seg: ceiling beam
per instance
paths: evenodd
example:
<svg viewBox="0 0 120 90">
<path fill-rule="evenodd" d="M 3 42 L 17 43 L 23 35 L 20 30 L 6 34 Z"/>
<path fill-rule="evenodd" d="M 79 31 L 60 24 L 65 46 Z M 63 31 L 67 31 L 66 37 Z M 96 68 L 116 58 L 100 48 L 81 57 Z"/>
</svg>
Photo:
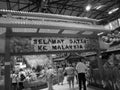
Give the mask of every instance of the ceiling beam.
<svg viewBox="0 0 120 90">
<path fill-rule="evenodd" d="M 27 5 L 17 10 L 19 11 L 23 10 L 29 7 L 30 6 L 35 4 L 37 2 L 33 2 L 33 3 Z"/>
<path fill-rule="evenodd" d="M 120 10 L 112 14 L 108 17 L 103 20 L 109 22 L 110 22 L 119 18 L 120 18 Z"/>
<path fill-rule="evenodd" d="M 63 4 L 63 5 L 60 11 L 59 10 L 59 14 L 61 14 L 62 10 L 66 7 L 67 3 L 71 0 L 66 0 Z"/>
<path fill-rule="evenodd" d="M 18 7 L 18 11 L 20 8 L 20 0 L 17 0 Z"/>
<path fill-rule="evenodd" d="M 15 4 L 11 6 L 12 9 L 18 5 L 16 2 Z"/>
<path fill-rule="evenodd" d="M 50 6 L 52 4 L 55 4 L 59 2 L 63 1 L 65 0 L 55 0 L 57 1 L 53 1 L 49 2 Z"/>
<path fill-rule="evenodd" d="M 113 1 L 109 0 L 108 1 L 105 1 L 105 2 L 101 0 L 99 0 L 99 2 L 96 1 L 96 0 L 95 0 L 90 3 L 94 6 L 94 5 L 97 5 L 97 3 L 99 3 L 100 2 L 102 5 L 105 5 L 105 7 L 103 8 L 103 10 L 96 10 L 96 12 L 99 12 L 99 14 L 101 13 L 101 14 L 103 14 L 103 12 L 106 12 L 106 11 L 108 8 L 106 8 L 107 7 L 107 5 L 110 6 L 109 8 L 111 7 L 111 4 L 115 3 L 115 2 L 113 2 Z M 89 14 L 90 13 L 84 10 L 84 12 L 83 13 L 81 13 L 81 15 L 79 16 L 84 17 L 87 16 L 91 18 L 97 18 L 93 16 L 97 16 L 95 15 L 96 14 L 95 12 L 91 13 L 92 15 Z M 91 9 L 91 11 L 90 12 L 94 11 L 95 9 Z M 105 10 L 104 8 L 106 8 Z M 104 3 L 103 2 L 104 2 Z M 90 16 L 91 16 L 91 17 Z"/>
<path fill-rule="evenodd" d="M 66 7 L 74 7 L 80 9 L 78 8 L 83 8 L 82 5 L 77 6 L 77 5 L 70 4 L 66 4 Z M 56 3 L 53 5 L 59 5 L 63 6 L 63 3 Z M 53 6 L 52 3 L 51 6 Z"/>
<path fill-rule="evenodd" d="M 11 10 L 11 5 L 9 0 L 6 0 L 7 8 L 9 10 Z"/>
<path fill-rule="evenodd" d="M 60 13 L 64 15 L 65 15 L 65 14 L 67 10 L 65 7 L 62 12 Z M 70 9 L 70 11 L 71 11 L 71 10 Z"/>
<path fill-rule="evenodd" d="M 72 12 L 71 10 L 70 17 L 74 11 L 73 9 L 74 7 L 72 7 Z M 74 4 L 74 3 L 73 1 L 71 5 L 73 6 Z"/>
<path fill-rule="evenodd" d="M 17 1 L 13 0 L 15 1 L 10 0 L 10 3 L 17 3 Z M 26 4 L 24 5 L 29 4 L 24 2 L 25 3 L 21 2 L 20 2 L 20 4 Z M 0 2 L 6 2 L 6 0 L 0 0 Z"/>
<path fill-rule="evenodd" d="M 29 12 L 34 12 L 34 10 L 38 8 L 37 6 L 33 8 L 28 11 Z"/>
<path fill-rule="evenodd" d="M 52 13 L 54 12 L 49 8 L 47 8 L 47 12 L 48 10 L 51 14 Z"/>
<path fill-rule="evenodd" d="M 47 0 L 46 7 L 45 5 L 46 9 L 46 12 L 53 13 L 53 12 L 49 6 L 50 6 L 50 0 Z"/>
<path fill-rule="evenodd" d="M 49 8 L 54 8 L 54 9 L 57 9 L 54 11 L 54 13 L 57 13 L 57 11 L 60 11 L 58 9 L 61 9 L 62 7 L 59 6 L 49 6 Z M 63 8 L 69 11 L 73 10 L 73 11 L 80 12 L 80 10 L 78 10 L 74 8 L 74 9 L 70 9 L 70 8 Z M 81 11 L 82 11 L 82 10 Z"/>
<path fill-rule="evenodd" d="M 98 16 L 103 14 L 112 7 L 116 5 L 116 3 L 112 3 L 107 6 L 106 7 L 106 8 L 102 10 L 102 12 L 97 14 L 93 16 L 93 18 L 97 18 Z"/>
<path fill-rule="evenodd" d="M 17 37 L 15 36 L 20 37 L 60 37 L 73 38 L 79 38 L 83 37 L 95 39 L 99 36 L 95 35 L 97 36 L 91 35 L 85 35 L 79 34 L 81 35 L 77 34 L 61 34 L 55 33 L 57 34 L 53 33 L 35 33 L 37 32 L 33 33 L 26 33 L 20 32 L 22 33 L 18 32 L 20 33 L 18 33 L 12 32 L 12 33 L 8 35 L 13 36 Z M 60 33 L 64 30 L 62 30 L 58 33 Z"/>
<path fill-rule="evenodd" d="M 41 0 L 37 2 L 38 11 L 43 12 L 44 12 L 44 6 L 48 3 L 44 0 Z"/>
</svg>

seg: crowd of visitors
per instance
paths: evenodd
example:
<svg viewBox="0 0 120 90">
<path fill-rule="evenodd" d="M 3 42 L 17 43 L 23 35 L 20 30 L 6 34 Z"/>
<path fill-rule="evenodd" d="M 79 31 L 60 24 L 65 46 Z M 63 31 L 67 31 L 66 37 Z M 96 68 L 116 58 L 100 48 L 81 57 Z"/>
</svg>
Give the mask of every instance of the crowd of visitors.
<svg viewBox="0 0 120 90">
<path fill-rule="evenodd" d="M 84 90 L 88 90 L 86 88 L 86 75 L 88 75 L 88 66 L 86 62 L 87 61 L 83 59 L 85 58 L 81 59 L 81 57 L 78 62 L 74 63 L 71 63 L 67 62 L 65 67 L 64 68 L 60 66 L 63 66 L 61 65 L 58 66 L 58 71 L 57 69 L 58 73 L 58 86 L 61 82 L 61 85 L 63 85 L 63 81 L 65 76 L 67 77 L 67 80 L 69 85 L 69 89 L 72 90 L 70 89 L 74 90 L 74 85 L 75 81 L 74 83 L 75 79 L 75 77 L 77 82 L 75 83 L 79 84 L 78 87 L 79 85 L 79 90 L 83 89 L 82 88 L 83 85 Z"/>
<path fill-rule="evenodd" d="M 83 63 L 85 62 L 71 63 L 67 62 L 65 66 L 64 65 L 64 68 L 62 64 L 52 65 L 42 67 L 40 71 L 38 72 L 37 73 L 35 69 L 27 68 L 21 69 L 13 71 L 11 75 L 12 81 L 13 90 L 23 90 L 25 88 L 24 83 L 25 81 L 30 82 L 39 80 L 43 80 L 44 83 L 45 81 L 48 87 L 48 90 L 53 90 L 54 79 L 56 78 L 56 84 L 61 85 L 63 85 L 64 77 L 67 77 L 67 81 L 68 81 L 69 88 L 73 90 L 74 89 L 75 77 L 78 84 L 79 84 L 78 87 L 79 85 L 79 90 L 81 90 L 82 83 L 83 83 L 84 89 L 85 90 L 86 90 L 86 82 L 85 75 L 87 72 L 87 66 Z"/>
<path fill-rule="evenodd" d="M 33 70 L 29 68 L 25 68 L 27 69 L 22 69 L 13 71 L 11 75 L 12 81 L 13 90 L 22 90 L 24 87 L 24 85 L 23 85 L 25 81 L 29 81 L 28 82 L 37 80 L 37 75 L 34 70 Z"/>
</svg>

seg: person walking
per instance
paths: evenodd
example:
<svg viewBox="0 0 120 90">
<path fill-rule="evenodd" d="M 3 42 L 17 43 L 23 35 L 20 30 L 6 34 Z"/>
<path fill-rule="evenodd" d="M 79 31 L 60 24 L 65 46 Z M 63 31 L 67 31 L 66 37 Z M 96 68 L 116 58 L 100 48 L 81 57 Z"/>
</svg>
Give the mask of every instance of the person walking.
<svg viewBox="0 0 120 90">
<path fill-rule="evenodd" d="M 79 61 L 76 66 L 76 69 L 78 73 L 78 78 L 79 86 L 79 90 L 83 89 L 82 88 L 82 84 L 84 89 L 84 90 L 88 90 L 86 88 L 86 77 L 85 76 L 87 75 L 85 75 L 87 71 L 87 67 L 84 63 L 83 61 L 84 61 L 83 57 L 82 59 L 79 59 Z"/>
<path fill-rule="evenodd" d="M 58 86 L 59 84 L 63 85 L 64 75 L 64 71 L 62 66 L 61 65 L 58 69 Z"/>
<path fill-rule="evenodd" d="M 18 74 L 19 82 L 18 80 L 19 84 L 19 88 L 20 90 L 24 89 L 24 85 L 23 84 L 26 78 L 26 74 L 24 70 L 22 69 L 21 68 Z"/>
<path fill-rule="evenodd" d="M 46 78 L 48 89 L 49 90 L 54 90 L 53 87 L 53 80 L 56 75 L 55 76 L 55 71 L 52 66 L 49 66 L 47 70 L 46 71 Z"/>
<path fill-rule="evenodd" d="M 15 72 L 14 70 L 13 73 L 11 75 L 12 80 L 12 84 L 13 90 L 17 90 L 17 78 L 18 76 Z"/>
<path fill-rule="evenodd" d="M 74 81 L 75 71 L 74 66 L 73 68 L 71 64 L 67 64 L 69 65 L 65 68 L 65 71 L 67 75 L 67 79 L 69 86 L 70 90 L 73 89 L 74 89 Z"/>
<path fill-rule="evenodd" d="M 76 68 L 77 63 L 72 63 L 73 68 L 74 66 L 75 74 L 76 84 L 78 84 L 78 74 Z"/>
</svg>

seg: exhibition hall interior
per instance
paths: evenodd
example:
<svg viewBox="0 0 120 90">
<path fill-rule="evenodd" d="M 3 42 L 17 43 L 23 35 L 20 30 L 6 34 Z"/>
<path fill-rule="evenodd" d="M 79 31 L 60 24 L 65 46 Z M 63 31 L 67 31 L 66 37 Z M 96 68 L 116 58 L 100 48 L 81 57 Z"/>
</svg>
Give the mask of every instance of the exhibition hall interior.
<svg viewBox="0 0 120 90">
<path fill-rule="evenodd" d="M 120 0 L 0 0 L 0 90 L 120 90 Z"/>
</svg>

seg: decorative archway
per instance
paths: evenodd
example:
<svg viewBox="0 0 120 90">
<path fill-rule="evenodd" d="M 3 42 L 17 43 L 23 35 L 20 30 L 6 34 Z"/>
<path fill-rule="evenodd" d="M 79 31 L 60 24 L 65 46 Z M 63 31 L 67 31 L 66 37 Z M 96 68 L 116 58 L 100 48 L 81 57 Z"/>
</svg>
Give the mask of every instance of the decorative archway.
<svg viewBox="0 0 120 90">
<path fill-rule="evenodd" d="M 23 55 L 42 54 L 52 53 L 71 52 L 77 52 L 92 51 L 92 50 L 97 52 L 98 54 L 98 60 L 100 72 L 101 72 L 101 63 L 99 59 L 100 50 L 98 41 L 98 37 L 97 34 L 101 32 L 109 32 L 110 30 L 105 27 L 101 25 L 96 25 L 97 21 L 92 19 L 75 17 L 59 15 L 47 14 L 40 13 L 24 12 L 15 11 L 7 10 L 0 10 L 1 15 L 2 14 L 0 18 L 0 27 L 4 28 L 3 30 L 5 33 L 5 47 L 2 47 L 6 49 L 5 50 L 2 54 L 5 54 L 5 90 L 10 90 L 11 85 L 10 72 L 10 56 L 13 55 Z"/>
</svg>

